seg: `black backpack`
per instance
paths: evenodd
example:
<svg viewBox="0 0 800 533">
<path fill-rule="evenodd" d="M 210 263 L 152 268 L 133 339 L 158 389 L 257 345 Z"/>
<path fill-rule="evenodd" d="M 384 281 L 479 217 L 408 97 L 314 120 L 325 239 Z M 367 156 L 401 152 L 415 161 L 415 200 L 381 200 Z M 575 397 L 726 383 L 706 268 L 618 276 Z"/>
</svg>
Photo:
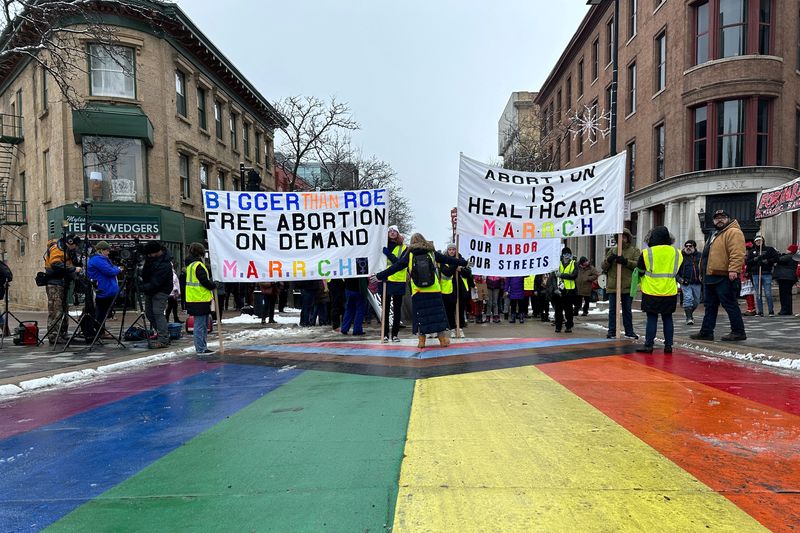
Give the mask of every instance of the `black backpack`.
<svg viewBox="0 0 800 533">
<path fill-rule="evenodd" d="M 437 272 L 434 260 L 431 253 L 419 254 L 412 253 L 410 263 L 410 272 L 411 278 L 415 286 L 422 288 L 426 288 L 435 285 L 437 278 Z"/>
</svg>

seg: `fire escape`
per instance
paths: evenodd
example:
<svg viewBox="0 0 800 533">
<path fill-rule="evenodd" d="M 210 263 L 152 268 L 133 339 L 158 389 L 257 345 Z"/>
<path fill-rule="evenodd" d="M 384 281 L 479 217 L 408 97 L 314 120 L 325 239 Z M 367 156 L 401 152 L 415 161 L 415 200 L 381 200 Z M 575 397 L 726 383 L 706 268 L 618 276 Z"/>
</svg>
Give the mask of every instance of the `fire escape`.
<svg viewBox="0 0 800 533">
<path fill-rule="evenodd" d="M 24 141 L 22 127 L 22 116 L 0 114 L 0 231 L 6 229 L 19 238 L 23 237 L 18 228 L 26 224 L 26 202 L 22 200 L 13 200 L 9 198 L 13 181 L 12 169 L 14 160 L 17 156 L 18 144 Z"/>
</svg>

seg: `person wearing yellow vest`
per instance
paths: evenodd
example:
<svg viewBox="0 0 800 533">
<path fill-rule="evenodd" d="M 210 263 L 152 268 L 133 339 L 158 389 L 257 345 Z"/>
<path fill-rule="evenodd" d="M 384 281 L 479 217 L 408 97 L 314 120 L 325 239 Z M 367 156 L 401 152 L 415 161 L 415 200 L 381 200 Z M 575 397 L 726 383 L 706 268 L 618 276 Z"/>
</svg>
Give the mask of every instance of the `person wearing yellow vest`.
<svg viewBox="0 0 800 533">
<path fill-rule="evenodd" d="M 682 253 L 672 245 L 674 241 L 666 227 L 658 226 L 652 230 L 647 242 L 648 246 L 642 253 L 638 261 L 637 268 L 643 272 L 640 283 L 642 294 L 641 310 L 647 314 L 645 340 L 644 345 L 636 349 L 637 352 L 652 353 L 657 329 L 659 314 L 662 319 L 664 334 L 664 353 L 672 353 L 674 329 L 672 315 L 676 311 L 678 287 L 676 278 L 683 260 Z"/>
<path fill-rule="evenodd" d="M 206 248 L 200 243 L 195 242 L 189 245 L 186 273 L 186 300 L 187 314 L 194 317 L 193 334 L 195 348 L 197 354 L 210 354 L 215 353 L 207 348 L 207 342 L 208 322 L 211 316 L 211 304 L 213 297 L 212 292 L 216 285 L 213 281 L 211 275 L 204 262 Z"/>
<path fill-rule="evenodd" d="M 470 269 L 442 263 L 438 265 L 440 276 L 440 280 L 442 287 L 442 295 L 449 326 L 455 336 L 462 337 L 464 332 L 456 331 L 456 312 L 459 312 L 459 326 L 464 329 L 467 325 L 466 314 L 467 305 L 471 298 L 471 288 L 474 284 Z M 461 257 L 454 243 L 449 243 L 445 255 L 452 258 Z M 458 300 L 458 311 L 455 307 Z M 458 285 L 455 284 L 458 277 Z"/>
<path fill-rule="evenodd" d="M 403 297 L 406 291 L 408 269 L 403 269 L 389 276 L 386 282 L 386 302 L 382 302 L 383 325 L 387 330 L 383 332 L 385 342 L 388 342 L 390 333 L 392 342 L 400 342 L 399 335 Z M 388 237 L 387 246 L 383 248 L 383 252 L 387 259 L 387 267 L 398 261 L 408 247 L 403 244 L 403 237 L 395 224 L 388 227 Z M 392 312 L 392 320 L 390 332 L 388 328 L 390 308 Z"/>
<path fill-rule="evenodd" d="M 436 333 L 442 347 L 448 346 L 450 342 L 448 332 L 448 323 L 442 299 L 442 287 L 435 266 L 438 263 L 454 264 L 456 266 L 467 266 L 467 261 L 462 259 L 448 256 L 435 251 L 433 243 L 426 240 L 422 234 L 416 233 L 411 236 L 408 248 L 400 258 L 392 266 L 374 275 L 378 280 L 385 281 L 393 274 L 403 269 L 407 269 L 412 292 L 412 305 L 414 318 L 412 329 L 413 333 L 418 335 L 418 348 L 424 348 L 426 343 L 426 335 L 430 333 Z M 424 282 L 424 286 L 418 285 L 415 280 Z"/>
<path fill-rule="evenodd" d="M 571 333 L 574 324 L 573 319 L 574 302 L 576 294 L 576 281 L 577 275 L 576 264 L 570 248 L 564 247 L 561 253 L 561 258 L 556 275 L 558 279 L 557 288 L 554 292 L 552 297 L 555 319 L 555 332 L 560 333 L 562 329 L 562 325 L 565 326 L 565 333 Z"/>
</svg>

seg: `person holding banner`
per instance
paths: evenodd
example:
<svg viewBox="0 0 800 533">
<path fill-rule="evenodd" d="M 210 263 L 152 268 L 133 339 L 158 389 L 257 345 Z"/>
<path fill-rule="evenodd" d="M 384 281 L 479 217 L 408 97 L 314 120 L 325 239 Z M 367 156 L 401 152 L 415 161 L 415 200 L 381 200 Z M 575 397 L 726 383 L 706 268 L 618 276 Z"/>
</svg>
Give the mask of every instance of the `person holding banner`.
<svg viewBox="0 0 800 533">
<path fill-rule="evenodd" d="M 208 322 L 211 316 L 211 303 L 213 299 L 213 291 L 216 287 L 209 271 L 205 264 L 204 259 L 206 250 L 203 244 L 195 242 L 189 245 L 186 272 L 186 290 L 187 314 L 194 317 L 193 330 L 194 345 L 197 354 L 213 354 L 214 351 L 207 349 Z"/>
<path fill-rule="evenodd" d="M 754 287 L 756 291 L 756 307 L 758 316 L 764 317 L 764 310 L 762 300 L 762 292 L 765 297 L 766 295 L 768 315 L 774 316 L 774 308 L 772 287 L 773 275 L 773 268 L 780 255 L 778 251 L 773 247 L 766 245 L 763 236 L 758 232 L 753 241 L 753 248 L 746 252 L 746 264 L 751 275 Z"/>
<path fill-rule="evenodd" d="M 701 274 L 700 267 L 701 255 L 697 248 L 696 241 L 690 239 L 685 242 L 682 252 L 682 262 L 677 279 L 680 285 L 683 298 L 682 305 L 685 315 L 686 321 L 686 325 L 693 325 L 694 321 L 693 314 L 699 305 L 702 285 L 701 284 Z"/>
<path fill-rule="evenodd" d="M 486 276 L 486 285 L 488 293 L 487 308 L 487 317 L 491 319 L 493 323 L 500 323 L 500 313 L 499 300 L 503 293 L 504 285 L 504 278 L 497 276 Z"/>
<path fill-rule="evenodd" d="M 409 273 L 412 295 L 412 305 L 414 318 L 412 331 L 418 336 L 418 348 L 424 348 L 426 343 L 426 334 L 436 333 L 441 347 L 449 346 L 448 323 L 442 299 L 440 278 L 436 268 L 437 263 L 466 267 L 469 263 L 464 259 L 448 256 L 435 251 L 433 244 L 425 239 L 422 234 L 416 233 L 411 236 L 407 251 L 391 266 L 374 276 L 383 282 L 393 274 L 405 268 Z"/>
<path fill-rule="evenodd" d="M 471 298 L 470 283 L 472 279 L 469 268 L 463 268 L 440 262 L 437 266 L 439 270 L 442 289 L 442 297 L 449 325 L 449 329 L 453 331 L 454 336 L 460 337 L 464 335 L 462 331 L 456 331 L 456 311 L 459 315 L 459 328 L 466 328 L 466 308 Z M 446 250 L 446 256 L 453 258 L 462 258 L 457 249 L 455 243 L 449 243 Z M 458 283 L 456 286 L 456 278 L 458 278 Z"/>
<path fill-rule="evenodd" d="M 683 261 L 683 255 L 672 245 L 674 240 L 665 226 L 658 226 L 651 231 L 647 242 L 648 247 L 641 255 L 636 265 L 643 274 L 641 283 L 642 299 L 641 309 L 647 316 L 645 339 L 644 346 L 635 349 L 641 353 L 652 353 L 654 345 L 659 315 L 661 316 L 664 334 L 664 353 L 672 353 L 674 332 L 673 315 L 677 307 L 677 287 L 676 276 Z"/>
<path fill-rule="evenodd" d="M 514 276 L 506 279 L 506 291 L 509 297 L 510 302 L 509 311 L 509 323 L 514 324 L 518 319 L 520 324 L 523 324 L 525 319 L 525 310 L 522 308 L 525 300 L 524 286 L 525 280 L 525 276 Z"/>
<path fill-rule="evenodd" d="M 576 296 L 576 281 L 578 273 L 576 269 L 576 263 L 574 259 L 570 248 L 566 247 L 561 251 L 561 259 L 558 270 L 556 275 L 558 279 L 557 288 L 554 292 L 552 298 L 554 308 L 555 322 L 555 332 L 560 334 L 562 327 L 562 323 L 565 327 L 565 333 L 571 333 L 574 324 L 573 319 L 573 309 Z"/>
<path fill-rule="evenodd" d="M 702 253 L 701 270 L 703 274 L 705 311 L 700 332 L 690 335 L 691 339 L 713 341 L 718 312 L 720 305 L 726 310 L 731 326 L 731 332 L 720 338 L 724 341 L 739 341 L 747 339 L 741 311 L 737 300 L 740 292 L 738 277 L 745 260 L 745 242 L 743 233 L 737 220 L 731 220 L 729 214 L 723 209 L 717 209 L 712 218 L 715 229 L 710 235 Z"/>
<path fill-rule="evenodd" d="M 399 333 L 403 298 L 406 292 L 407 278 L 407 270 L 403 269 L 389 277 L 386 283 L 386 302 L 382 302 L 382 322 L 384 329 L 389 321 L 389 310 L 392 309 L 391 338 L 392 342 L 400 342 Z M 403 243 L 403 237 L 399 232 L 398 226 L 392 224 L 388 229 L 388 243 L 382 250 L 387 259 L 387 267 L 395 263 L 403 254 L 407 248 Z M 383 330 L 384 342 L 389 342 L 388 332 Z"/>
<path fill-rule="evenodd" d="M 616 338 L 616 306 L 619 299 L 622 310 L 622 318 L 625 337 L 638 340 L 638 335 L 634 332 L 632 316 L 632 299 L 630 292 L 633 271 L 641 254 L 640 250 L 633 245 L 633 236 L 629 229 L 624 228 L 622 239 L 622 255 L 617 256 L 617 249 L 616 245 L 606 250 L 606 256 L 601 266 L 602 270 L 607 275 L 607 282 L 606 291 L 609 297 L 609 314 L 607 338 Z M 617 281 L 616 264 L 622 264 L 622 275 L 621 280 Z"/>
</svg>

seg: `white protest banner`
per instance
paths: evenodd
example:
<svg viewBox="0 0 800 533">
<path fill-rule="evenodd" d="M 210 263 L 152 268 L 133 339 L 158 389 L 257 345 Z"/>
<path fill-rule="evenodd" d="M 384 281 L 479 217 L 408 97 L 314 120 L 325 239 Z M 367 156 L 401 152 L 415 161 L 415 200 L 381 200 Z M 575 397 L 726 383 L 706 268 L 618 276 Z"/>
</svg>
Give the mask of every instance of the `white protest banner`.
<svg viewBox="0 0 800 533">
<path fill-rule="evenodd" d="M 458 210 L 458 231 L 473 235 L 529 240 L 550 238 L 557 239 L 572 237 L 621 233 L 623 228 L 625 152 L 615 156 L 583 167 L 549 172 L 526 172 L 509 170 L 484 164 L 462 155 L 460 160 Z"/>
<path fill-rule="evenodd" d="M 755 215 L 756 220 L 772 217 L 782 213 L 795 211 L 800 209 L 800 178 L 774 188 L 762 191 L 758 199 Z"/>
<path fill-rule="evenodd" d="M 557 268 L 562 244 L 559 239 L 541 239 L 535 240 L 507 239 L 466 234 L 459 231 L 459 251 L 464 258 L 469 261 L 472 273 L 476 275 L 502 276 L 506 277 L 521 276 L 550 272 Z"/>
<path fill-rule="evenodd" d="M 388 194 L 384 188 L 375 190 L 307 192 L 263 192 L 203 191 L 205 218 L 213 276 L 218 281 L 243 282 L 311 280 L 332 277 L 364 277 L 384 269 L 386 261 L 382 253 L 387 234 Z"/>
</svg>

